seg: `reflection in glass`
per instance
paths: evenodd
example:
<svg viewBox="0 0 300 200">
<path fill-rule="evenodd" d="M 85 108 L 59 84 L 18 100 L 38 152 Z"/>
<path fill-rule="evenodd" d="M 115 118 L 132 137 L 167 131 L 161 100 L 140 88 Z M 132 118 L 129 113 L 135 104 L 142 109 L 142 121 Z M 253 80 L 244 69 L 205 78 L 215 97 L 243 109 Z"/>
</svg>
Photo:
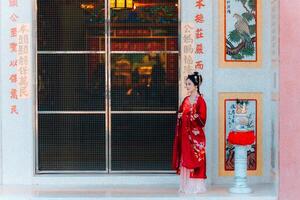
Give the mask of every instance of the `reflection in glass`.
<svg viewBox="0 0 300 200">
<path fill-rule="evenodd" d="M 132 9 L 116 9 L 112 3 L 111 6 L 111 19 L 112 23 L 152 23 L 161 24 L 159 23 L 166 24 L 173 23 L 178 24 L 178 0 L 140 0 L 138 1 L 134 1 Z"/>
<path fill-rule="evenodd" d="M 176 110 L 178 101 L 178 91 L 177 87 L 178 83 L 178 61 L 177 54 L 160 54 L 151 53 L 147 54 L 113 54 L 112 57 L 111 81 L 112 107 L 113 110 Z"/>
<path fill-rule="evenodd" d="M 177 109 L 178 99 L 178 39 L 178 7 L 177 0 L 158 1 L 156 0 L 142 0 L 138 1 L 133 1 L 133 6 L 129 9 L 120 8 L 115 4 L 111 4 L 110 14 L 111 20 L 110 24 L 111 28 L 110 36 L 112 54 L 111 55 L 111 105 L 113 111 L 124 110 L 128 111 L 132 110 L 139 111 L 173 111 Z"/>
<path fill-rule="evenodd" d="M 114 51 L 178 51 L 178 6 L 177 1 L 172 0 L 166 1 L 148 0 L 150 1 L 134 1 L 134 5 L 132 9 L 111 9 L 111 50 Z"/>
</svg>

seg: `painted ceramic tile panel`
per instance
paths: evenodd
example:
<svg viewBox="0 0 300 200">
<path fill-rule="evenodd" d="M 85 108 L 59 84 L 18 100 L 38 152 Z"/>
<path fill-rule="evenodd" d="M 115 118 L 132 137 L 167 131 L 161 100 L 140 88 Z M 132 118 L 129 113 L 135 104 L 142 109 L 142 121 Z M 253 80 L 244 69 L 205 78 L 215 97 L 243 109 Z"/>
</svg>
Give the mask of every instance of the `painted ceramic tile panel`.
<svg viewBox="0 0 300 200">
<path fill-rule="evenodd" d="M 261 50 L 262 52 L 261 43 L 261 11 L 260 13 L 261 1 L 259 0 L 220 0 L 220 27 L 220 58 L 220 67 L 259 67 L 261 60 Z"/>
<path fill-rule="evenodd" d="M 247 102 L 247 113 L 248 123 L 245 127 L 249 130 L 254 130 L 256 138 L 256 141 L 253 145 L 249 146 L 247 167 L 248 169 L 248 175 L 257 176 L 261 176 L 263 172 L 262 147 L 262 120 L 263 116 L 262 111 L 262 93 L 250 93 L 242 92 L 238 93 L 224 92 L 219 94 L 219 106 L 218 104 L 219 112 L 219 176 L 234 176 L 234 147 L 227 142 L 227 138 L 230 131 L 235 130 L 235 124 L 234 123 L 235 119 L 236 107 L 237 99 Z"/>
<path fill-rule="evenodd" d="M 225 146 L 225 160 L 224 158 L 225 165 L 225 169 L 226 171 L 230 170 L 234 170 L 234 148 L 236 148 L 227 141 L 228 135 L 230 131 L 235 129 L 235 123 L 234 125 L 235 120 L 236 108 L 236 99 L 225 99 L 225 117 L 224 115 L 225 121 L 225 132 L 224 136 Z M 246 127 L 250 130 L 254 130 L 255 136 L 256 134 L 257 114 L 257 103 L 256 99 L 239 99 L 247 102 L 247 113 L 248 123 Z M 248 153 L 248 157 L 247 168 L 249 170 L 256 170 L 257 162 L 256 142 L 250 146 L 247 155 Z"/>
<path fill-rule="evenodd" d="M 257 61 L 257 47 L 256 42 L 257 30 L 256 21 L 257 21 L 256 12 L 257 12 L 256 5 L 257 7 L 256 0 L 226 0 L 225 10 L 225 28 L 226 42 L 225 61 Z"/>
</svg>

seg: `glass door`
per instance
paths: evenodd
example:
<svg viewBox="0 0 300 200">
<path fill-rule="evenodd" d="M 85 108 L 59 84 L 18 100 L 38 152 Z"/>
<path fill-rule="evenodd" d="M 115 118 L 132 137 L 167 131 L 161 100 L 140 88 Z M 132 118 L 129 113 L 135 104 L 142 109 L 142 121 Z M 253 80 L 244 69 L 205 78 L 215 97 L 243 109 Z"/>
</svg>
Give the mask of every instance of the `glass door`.
<svg viewBox="0 0 300 200">
<path fill-rule="evenodd" d="M 157 0 L 115 1 L 102 0 L 37 0 L 37 104 L 36 173 L 77 173 L 88 172 L 105 173 L 166 172 L 171 170 L 171 160 L 172 146 L 178 101 L 178 2 L 174 0 L 163 1 Z"/>
</svg>

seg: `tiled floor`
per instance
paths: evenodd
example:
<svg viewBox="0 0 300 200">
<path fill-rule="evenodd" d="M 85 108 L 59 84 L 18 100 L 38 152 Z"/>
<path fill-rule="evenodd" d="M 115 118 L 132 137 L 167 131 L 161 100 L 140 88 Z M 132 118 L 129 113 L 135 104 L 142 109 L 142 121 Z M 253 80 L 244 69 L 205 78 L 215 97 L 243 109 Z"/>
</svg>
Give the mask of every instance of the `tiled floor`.
<svg viewBox="0 0 300 200">
<path fill-rule="evenodd" d="M 99 186 L 95 185 L 85 186 L 65 186 L 61 185 L 57 186 L 1 186 L 0 195 L 0 200 L 93 200 L 97 199 L 104 200 L 123 200 L 127 199 L 142 200 L 158 199 L 171 200 L 179 199 L 194 200 L 259 200 L 275 200 L 277 199 L 273 185 L 269 184 L 252 185 L 253 193 L 245 195 L 235 195 L 228 192 L 228 186 L 211 186 L 205 194 L 197 195 L 185 195 L 177 193 L 177 185 L 158 185 L 120 186 Z"/>
</svg>

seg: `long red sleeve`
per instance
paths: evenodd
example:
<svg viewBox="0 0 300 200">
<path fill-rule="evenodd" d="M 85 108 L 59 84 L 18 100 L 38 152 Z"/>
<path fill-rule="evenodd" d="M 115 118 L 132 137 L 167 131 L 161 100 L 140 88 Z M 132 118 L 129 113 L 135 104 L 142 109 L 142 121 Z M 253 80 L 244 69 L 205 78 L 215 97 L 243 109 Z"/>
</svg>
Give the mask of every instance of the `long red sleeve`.
<svg viewBox="0 0 300 200">
<path fill-rule="evenodd" d="M 197 107 L 197 113 L 199 116 L 196 120 L 200 126 L 200 127 L 204 127 L 206 123 L 207 111 L 206 103 L 205 102 L 203 98 L 201 97 L 198 98 Z"/>
</svg>

